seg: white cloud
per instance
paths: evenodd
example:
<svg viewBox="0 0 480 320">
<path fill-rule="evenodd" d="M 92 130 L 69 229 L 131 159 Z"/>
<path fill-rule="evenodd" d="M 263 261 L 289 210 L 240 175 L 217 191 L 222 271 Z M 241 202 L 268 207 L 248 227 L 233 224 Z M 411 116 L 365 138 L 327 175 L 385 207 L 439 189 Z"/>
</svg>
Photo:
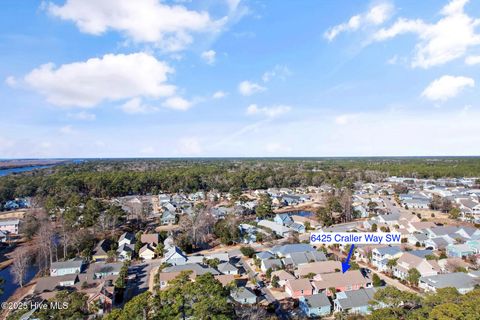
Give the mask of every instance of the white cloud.
<svg viewBox="0 0 480 320">
<path fill-rule="evenodd" d="M 61 19 L 73 21 L 81 32 L 99 36 L 110 30 L 119 32 L 136 43 L 151 43 L 167 51 L 175 51 L 182 50 L 193 41 L 193 33 L 208 33 L 212 34 L 220 31 L 229 20 L 228 15 L 216 21 L 211 18 L 208 12 L 190 10 L 181 5 L 168 5 L 159 0 L 67 0 L 62 6 L 51 3 L 47 4 L 47 9 L 50 14 Z"/>
<path fill-rule="evenodd" d="M 216 57 L 216 52 L 213 50 L 207 50 L 209 51 L 204 51 L 201 55 L 202 58 L 207 64 L 212 65 L 215 63 Z"/>
<path fill-rule="evenodd" d="M 256 104 L 252 104 L 247 107 L 246 115 L 262 115 L 271 118 L 273 118 L 289 112 L 291 110 L 290 106 L 281 105 L 277 105 L 265 107 L 260 107 Z"/>
<path fill-rule="evenodd" d="M 75 133 L 75 132 L 72 126 L 71 125 L 67 125 L 62 127 L 58 130 L 63 134 L 71 134 Z"/>
<path fill-rule="evenodd" d="M 141 154 L 146 155 L 151 155 L 155 154 L 155 150 L 152 146 L 149 146 L 142 148 L 140 151 Z"/>
<path fill-rule="evenodd" d="M 9 86 L 13 88 L 16 87 L 18 82 L 17 82 L 16 78 L 12 76 L 8 76 L 5 80 L 5 83 Z"/>
<path fill-rule="evenodd" d="M 67 116 L 68 118 L 77 120 L 92 121 L 96 119 L 96 115 L 95 114 L 84 111 L 80 111 L 82 112 L 72 113 L 68 113 Z"/>
<path fill-rule="evenodd" d="M 175 96 L 174 97 L 168 98 L 162 105 L 165 107 L 172 109 L 184 111 L 189 109 L 189 108 L 193 106 L 193 103 L 181 97 Z"/>
<path fill-rule="evenodd" d="M 471 55 L 473 56 L 467 56 L 465 60 L 465 63 L 468 65 L 475 65 L 480 64 L 480 57 L 479 55 L 475 56 Z"/>
<path fill-rule="evenodd" d="M 349 114 L 344 114 L 342 115 L 336 116 L 334 120 L 335 124 L 340 125 L 346 125 L 348 124 L 357 117 L 357 115 Z"/>
<path fill-rule="evenodd" d="M 276 65 L 273 69 L 264 73 L 262 77 L 263 82 L 268 82 L 274 78 L 278 78 L 282 80 L 286 80 L 285 79 L 292 74 L 288 67 L 283 65 Z"/>
<path fill-rule="evenodd" d="M 59 106 L 93 107 L 104 101 L 116 101 L 141 96 L 156 98 L 174 95 L 176 87 L 167 83 L 167 74 L 175 72 L 167 64 L 146 53 L 134 53 L 132 54 L 108 54 L 100 58 L 93 58 L 83 62 L 78 62 L 62 65 L 57 68 L 51 63 L 43 65 L 35 69 L 25 76 L 25 82 L 35 90 L 46 96 L 49 103 Z"/>
<path fill-rule="evenodd" d="M 270 143 L 268 143 L 265 148 L 266 152 L 270 153 L 279 154 L 283 154 L 291 152 L 291 148 L 280 143 L 274 142 Z"/>
<path fill-rule="evenodd" d="M 454 76 L 446 75 L 434 81 L 423 91 L 422 96 L 430 100 L 437 101 L 443 101 L 447 100 L 456 96 L 464 89 L 468 87 L 474 87 L 475 83 L 474 79 L 466 77 L 460 76 Z"/>
<path fill-rule="evenodd" d="M 212 96 L 213 99 L 221 99 L 227 96 L 227 93 L 223 91 L 216 91 Z"/>
<path fill-rule="evenodd" d="M 239 84 L 238 89 L 241 95 L 248 96 L 255 94 L 256 93 L 262 92 L 266 90 L 266 88 L 256 83 L 255 83 L 248 81 L 243 81 Z"/>
<path fill-rule="evenodd" d="M 480 44 L 480 35 L 475 32 L 475 28 L 480 24 L 480 19 L 475 19 L 465 14 L 464 7 L 469 0 L 451 0 L 441 11 L 442 18 L 435 23 L 428 23 L 420 19 L 413 20 L 402 18 L 398 19 L 392 26 L 378 30 L 373 36 L 373 40 L 378 41 L 382 41 L 393 38 L 399 35 L 407 33 L 412 33 L 416 34 L 419 40 L 415 47 L 414 57 L 412 61 L 412 67 L 428 68 L 433 66 L 440 65 L 464 56 L 470 48 Z"/>
<path fill-rule="evenodd" d="M 350 31 L 354 31 L 358 30 L 363 27 L 370 26 L 376 26 L 382 24 L 390 18 L 393 12 L 394 6 L 387 2 L 383 2 L 370 8 L 367 12 L 360 14 L 352 16 L 347 22 L 337 25 L 328 29 L 324 34 L 324 36 L 327 40 L 332 41 L 340 34 L 344 32 Z"/>
<path fill-rule="evenodd" d="M 200 142 L 198 138 L 194 137 L 186 137 L 188 138 L 184 138 L 180 139 L 178 149 L 179 153 L 183 155 L 187 155 L 189 156 L 194 155 L 198 155 L 202 153 L 203 149 Z"/>
<path fill-rule="evenodd" d="M 146 114 L 158 111 L 158 107 L 153 107 L 143 103 L 141 99 L 139 98 L 133 98 L 126 102 L 121 106 L 121 108 L 125 113 L 130 114 Z"/>
</svg>

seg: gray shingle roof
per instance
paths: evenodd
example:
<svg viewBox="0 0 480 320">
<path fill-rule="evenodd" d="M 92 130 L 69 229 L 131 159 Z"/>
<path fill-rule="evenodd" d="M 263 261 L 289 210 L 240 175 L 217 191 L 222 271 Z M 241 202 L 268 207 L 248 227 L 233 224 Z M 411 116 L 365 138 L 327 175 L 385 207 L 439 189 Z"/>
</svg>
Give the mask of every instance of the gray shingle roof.
<svg viewBox="0 0 480 320">
<path fill-rule="evenodd" d="M 453 287 L 459 289 L 464 289 L 473 288 L 475 285 L 480 283 L 480 279 L 468 275 L 468 274 L 461 272 L 454 273 L 442 274 L 431 276 L 425 277 L 421 277 L 419 281 L 426 283 L 431 286 L 438 289 L 440 288 Z"/>
<path fill-rule="evenodd" d="M 331 305 L 330 301 L 327 296 L 323 293 L 318 293 L 320 294 L 315 294 L 310 296 L 304 297 L 306 304 L 311 308 L 331 307 Z"/>
<path fill-rule="evenodd" d="M 363 288 L 359 290 L 349 291 L 343 292 L 342 295 L 338 295 L 336 302 L 339 305 L 345 310 L 347 309 L 363 307 L 368 305 L 369 301 L 373 300 L 374 295 L 378 288 Z M 341 297 L 345 295 L 345 298 Z"/>
</svg>

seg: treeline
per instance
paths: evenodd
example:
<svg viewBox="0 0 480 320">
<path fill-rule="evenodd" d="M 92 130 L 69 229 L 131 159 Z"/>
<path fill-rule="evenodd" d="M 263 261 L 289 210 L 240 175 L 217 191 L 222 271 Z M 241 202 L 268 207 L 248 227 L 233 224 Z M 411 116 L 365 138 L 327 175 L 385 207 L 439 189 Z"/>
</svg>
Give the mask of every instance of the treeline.
<svg viewBox="0 0 480 320">
<path fill-rule="evenodd" d="M 200 190 L 217 190 L 221 192 L 228 192 L 231 188 L 250 189 L 263 189 L 273 187 L 294 187 L 312 185 L 320 185 L 326 182 L 337 185 L 352 184 L 354 180 L 347 172 L 342 170 L 333 172 L 315 171 L 305 168 L 301 162 L 286 163 L 254 162 L 193 162 L 185 163 L 184 161 L 165 164 L 159 160 L 160 166 L 143 166 L 135 162 L 127 161 L 122 164 L 98 161 L 79 165 L 67 165 L 58 167 L 53 173 L 39 171 L 34 175 L 19 175 L 0 178 L 0 202 L 18 197 L 33 196 L 46 197 L 50 195 L 69 194 L 80 194 L 92 197 L 111 197 L 138 194 L 155 194 L 161 191 L 170 193 L 182 191 L 187 192 L 192 192 Z"/>
<path fill-rule="evenodd" d="M 180 160 L 140 159 L 114 160 L 91 160 L 77 164 L 72 163 L 30 173 L 0 177 L 0 203 L 17 197 L 34 196 L 44 197 L 55 194 L 75 193 L 93 197 L 110 197 L 137 194 L 154 194 L 160 191 L 169 192 L 207 190 L 216 190 L 227 193 L 231 188 L 250 189 L 261 189 L 275 187 L 319 186 L 324 183 L 329 183 L 337 187 L 350 186 L 357 180 L 370 181 L 377 181 L 387 176 L 392 175 L 422 178 L 465 177 L 480 176 L 480 158 L 366 158 L 308 159 L 202 159 Z"/>
</svg>

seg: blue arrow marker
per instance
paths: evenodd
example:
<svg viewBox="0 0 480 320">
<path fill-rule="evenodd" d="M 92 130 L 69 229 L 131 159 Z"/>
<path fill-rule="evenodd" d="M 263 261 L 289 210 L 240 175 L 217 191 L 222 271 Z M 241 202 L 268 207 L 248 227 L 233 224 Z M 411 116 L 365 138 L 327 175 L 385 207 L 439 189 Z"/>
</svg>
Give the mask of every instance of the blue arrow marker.
<svg viewBox="0 0 480 320">
<path fill-rule="evenodd" d="M 352 244 L 347 257 L 345 261 L 346 262 L 342 262 L 342 273 L 344 273 L 351 267 L 349 263 L 349 261 L 353 252 L 354 248 L 354 244 Z"/>
</svg>

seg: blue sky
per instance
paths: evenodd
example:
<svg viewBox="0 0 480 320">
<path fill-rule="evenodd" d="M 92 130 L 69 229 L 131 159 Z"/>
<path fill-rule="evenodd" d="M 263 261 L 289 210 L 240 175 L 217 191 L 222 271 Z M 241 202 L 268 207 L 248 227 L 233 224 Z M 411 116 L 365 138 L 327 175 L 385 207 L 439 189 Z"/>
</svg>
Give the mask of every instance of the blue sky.
<svg viewBox="0 0 480 320">
<path fill-rule="evenodd" d="M 478 88 L 480 79 L 480 2 L 464 0 L 438 1 L 271 1 L 207 0 L 203 1 L 115 0 L 74 0 L 30 1 L 4 0 L 0 12 L 0 120 L 0 158 L 40 157 L 173 157 L 226 156 L 375 156 L 478 155 L 480 142 L 480 96 Z"/>
</svg>

